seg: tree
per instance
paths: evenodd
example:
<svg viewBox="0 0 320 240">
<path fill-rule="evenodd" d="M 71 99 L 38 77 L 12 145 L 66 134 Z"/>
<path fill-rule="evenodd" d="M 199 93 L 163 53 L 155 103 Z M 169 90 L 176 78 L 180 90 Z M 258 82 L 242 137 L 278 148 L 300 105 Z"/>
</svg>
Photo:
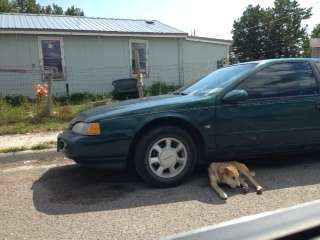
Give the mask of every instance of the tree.
<svg viewBox="0 0 320 240">
<path fill-rule="evenodd" d="M 306 57 L 311 57 L 311 54 L 310 41 L 311 40 L 309 36 L 307 35 L 303 41 L 303 47 L 302 45 L 303 51 L 301 52 L 303 52 L 301 56 Z"/>
<path fill-rule="evenodd" d="M 56 4 L 53 4 L 52 7 L 53 9 L 52 14 L 59 15 L 63 15 L 63 8 Z"/>
<path fill-rule="evenodd" d="M 302 27 L 302 21 L 311 17 L 311 8 L 300 8 L 299 3 L 295 0 L 275 0 L 274 5 L 275 5 L 272 11 L 273 20 L 269 22 L 270 36 L 270 44 L 268 51 L 270 51 L 269 57 L 294 57 L 303 55 L 303 50 L 304 42 L 308 35 L 306 30 L 306 26 Z"/>
<path fill-rule="evenodd" d="M 42 6 L 41 9 L 41 13 L 44 14 L 52 14 L 52 9 L 51 5 L 46 5 L 48 6 Z"/>
<path fill-rule="evenodd" d="M 313 38 L 320 38 L 320 24 L 317 24 L 312 31 L 311 36 Z"/>
<path fill-rule="evenodd" d="M 310 18 L 311 14 L 311 8 L 301 8 L 296 0 L 275 0 L 273 8 L 262 9 L 259 5 L 255 7 L 249 5 L 243 13 L 242 17 L 234 22 L 233 31 L 233 47 L 232 49 L 235 55 L 240 61 L 258 59 L 285 57 L 293 57 L 307 55 L 307 47 L 308 35 L 306 31 L 306 26 L 302 26 L 302 20 Z"/>
<path fill-rule="evenodd" d="M 43 6 L 41 8 L 41 13 L 45 14 L 54 15 L 63 15 L 63 11 L 62 7 L 58 6 L 57 4 L 53 4 L 51 7 L 51 5 Z"/>
<path fill-rule="evenodd" d="M 63 8 L 56 4 L 55 4 L 43 6 L 39 5 L 36 0 L 0 0 L 0 12 L 10 12 L 27 13 L 44 14 L 61 15 L 65 14 L 66 15 L 71 15 L 84 16 L 84 14 L 83 10 L 74 6 L 69 7 L 64 13 Z"/>
<path fill-rule="evenodd" d="M 246 60 L 250 60 L 263 58 L 265 46 L 267 39 L 265 32 L 266 20 L 268 13 L 258 5 L 254 7 L 250 4 L 243 13 L 242 17 L 234 22 L 233 27 L 233 46 L 232 50 L 236 57 L 241 61 Z"/>
<path fill-rule="evenodd" d="M 71 6 L 70 8 L 69 6 L 65 12 L 65 15 L 80 16 L 84 16 L 84 13 L 82 9 L 78 8 L 74 7 L 76 6 Z"/>
<path fill-rule="evenodd" d="M 10 12 L 14 10 L 14 6 L 12 4 L 9 0 L 0 0 L 0 12 Z"/>
<path fill-rule="evenodd" d="M 36 3 L 36 1 L 34 0 L 16 0 L 11 3 L 15 6 L 16 12 L 23 13 L 41 13 L 41 8 L 40 4 Z"/>
</svg>

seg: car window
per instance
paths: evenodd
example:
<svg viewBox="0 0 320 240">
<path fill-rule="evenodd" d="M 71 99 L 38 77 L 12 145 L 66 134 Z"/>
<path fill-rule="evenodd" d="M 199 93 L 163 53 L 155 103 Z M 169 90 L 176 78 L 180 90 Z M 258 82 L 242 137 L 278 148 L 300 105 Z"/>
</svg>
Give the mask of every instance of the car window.
<svg viewBox="0 0 320 240">
<path fill-rule="evenodd" d="M 316 80 L 311 67 L 309 63 L 305 62 L 290 62 L 286 63 L 282 63 L 276 64 L 269 66 L 258 72 L 244 81 L 243 83 L 239 85 L 238 89 L 243 89 L 247 91 L 250 99 L 263 98 L 280 97 L 315 94 L 317 90 Z"/>
<path fill-rule="evenodd" d="M 216 70 L 194 83 L 188 86 L 187 86 L 180 90 L 183 94 L 206 94 L 211 93 L 218 89 L 221 89 L 227 85 L 235 79 L 236 79 L 242 76 L 254 68 L 257 64 L 255 63 L 247 63 L 249 64 L 244 64 L 234 65 Z"/>
<path fill-rule="evenodd" d="M 320 62 L 316 62 L 315 64 L 316 64 L 319 74 L 320 72 Z"/>
</svg>

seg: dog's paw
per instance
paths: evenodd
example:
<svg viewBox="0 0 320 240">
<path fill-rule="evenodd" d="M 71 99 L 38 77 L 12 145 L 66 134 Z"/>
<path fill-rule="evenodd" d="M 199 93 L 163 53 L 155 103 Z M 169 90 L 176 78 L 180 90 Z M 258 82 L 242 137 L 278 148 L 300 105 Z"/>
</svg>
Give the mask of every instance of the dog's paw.
<svg viewBox="0 0 320 240">
<path fill-rule="evenodd" d="M 260 195 L 263 193 L 263 188 L 260 186 L 258 186 L 256 190 L 256 192 L 259 196 Z"/>
<path fill-rule="evenodd" d="M 226 193 L 221 194 L 219 195 L 222 200 L 227 200 L 228 197 Z"/>
<path fill-rule="evenodd" d="M 245 186 L 241 187 L 242 192 L 245 194 L 247 194 L 249 192 L 249 188 L 247 187 L 243 187 Z"/>
</svg>

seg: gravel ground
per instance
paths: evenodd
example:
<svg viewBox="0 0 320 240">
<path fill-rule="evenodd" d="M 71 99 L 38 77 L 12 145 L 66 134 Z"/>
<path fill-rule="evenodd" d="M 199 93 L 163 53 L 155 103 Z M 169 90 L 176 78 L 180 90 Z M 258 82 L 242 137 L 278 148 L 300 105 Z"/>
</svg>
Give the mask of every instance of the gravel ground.
<svg viewBox="0 0 320 240">
<path fill-rule="evenodd" d="M 53 132 L 34 133 L 24 134 L 6 135 L 0 136 L 0 150 L 3 149 L 17 147 L 27 147 L 25 148 L 31 147 L 38 144 L 56 141 L 58 133 L 60 132 L 55 131 Z"/>
<path fill-rule="evenodd" d="M 245 195 L 236 190 L 226 190 L 230 198 L 225 202 L 218 199 L 208 186 L 206 171 L 199 169 L 193 178 L 185 184 L 179 187 L 168 189 L 154 189 L 146 187 L 135 175 L 122 171 L 98 170 L 81 168 L 66 160 L 60 160 L 43 162 L 33 161 L 22 164 L 0 164 L 0 239 L 132 239 L 158 239 L 165 236 L 244 216 L 289 206 L 304 202 L 318 199 L 320 195 L 320 164 L 319 157 L 307 157 L 291 162 L 278 160 L 271 164 L 262 163 L 248 166 L 257 173 L 257 179 L 265 189 L 264 195 L 256 195 L 253 191 Z"/>
</svg>

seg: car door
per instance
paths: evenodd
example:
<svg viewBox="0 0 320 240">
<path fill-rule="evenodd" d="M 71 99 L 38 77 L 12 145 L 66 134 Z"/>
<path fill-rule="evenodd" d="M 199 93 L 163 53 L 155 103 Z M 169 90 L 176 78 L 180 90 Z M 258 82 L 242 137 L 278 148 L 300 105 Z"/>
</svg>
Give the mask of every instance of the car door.
<svg viewBox="0 0 320 240">
<path fill-rule="evenodd" d="M 234 104 L 226 104 L 222 102 L 216 107 L 216 135 L 217 149 L 226 156 L 233 157 L 243 155 L 257 155 L 269 152 L 287 152 L 304 149 L 320 143 L 320 115 L 319 106 L 320 100 L 316 76 L 311 65 L 308 61 L 292 61 L 271 64 L 241 82 L 235 89 L 242 89 L 248 91 L 248 100 Z"/>
</svg>

